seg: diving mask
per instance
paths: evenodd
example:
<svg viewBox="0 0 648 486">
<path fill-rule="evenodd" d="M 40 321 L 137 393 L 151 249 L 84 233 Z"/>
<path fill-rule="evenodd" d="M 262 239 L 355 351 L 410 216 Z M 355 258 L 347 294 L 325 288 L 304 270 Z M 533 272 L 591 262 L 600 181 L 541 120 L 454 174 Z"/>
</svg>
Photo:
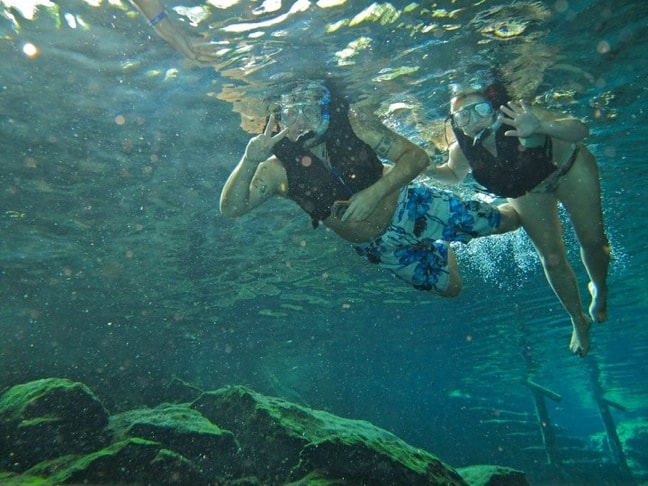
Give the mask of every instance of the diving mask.
<svg viewBox="0 0 648 486">
<path fill-rule="evenodd" d="M 494 111 L 490 103 L 485 101 L 474 103 L 465 106 L 451 115 L 455 125 L 459 128 L 464 128 L 470 123 L 473 111 L 479 118 L 486 118 L 493 115 Z"/>
<path fill-rule="evenodd" d="M 300 116 L 307 122 L 312 125 L 318 125 L 322 120 L 322 112 L 320 104 L 315 104 L 311 102 L 307 102 L 305 103 L 296 103 L 282 107 L 281 112 L 281 123 L 285 126 L 292 126 L 297 122 Z"/>
</svg>

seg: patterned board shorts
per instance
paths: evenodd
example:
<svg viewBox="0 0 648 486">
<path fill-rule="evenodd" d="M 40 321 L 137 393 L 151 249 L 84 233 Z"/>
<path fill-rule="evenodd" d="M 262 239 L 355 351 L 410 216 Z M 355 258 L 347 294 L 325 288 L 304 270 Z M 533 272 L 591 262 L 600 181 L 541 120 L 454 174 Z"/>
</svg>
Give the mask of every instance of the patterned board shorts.
<svg viewBox="0 0 648 486">
<path fill-rule="evenodd" d="M 440 293 L 444 292 L 449 286 L 448 251 L 449 242 L 459 242 L 466 243 L 476 237 L 492 235 L 500 225 L 501 215 L 496 207 L 484 202 L 473 200 L 464 201 L 455 194 L 432 187 L 419 182 L 415 182 L 402 187 L 392 221 L 383 233 L 372 241 L 354 246 L 357 253 L 369 261 L 392 271 L 395 275 L 411 284 L 417 289 L 434 291 Z"/>
</svg>

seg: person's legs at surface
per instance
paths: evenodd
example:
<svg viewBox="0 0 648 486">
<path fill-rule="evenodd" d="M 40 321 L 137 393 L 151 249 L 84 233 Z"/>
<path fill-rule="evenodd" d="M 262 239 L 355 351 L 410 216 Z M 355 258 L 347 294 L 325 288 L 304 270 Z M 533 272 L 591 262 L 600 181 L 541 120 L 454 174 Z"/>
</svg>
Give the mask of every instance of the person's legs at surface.
<svg viewBox="0 0 648 486">
<path fill-rule="evenodd" d="M 601 323 L 607 320 L 607 298 L 608 290 L 606 282 L 611 252 L 610 245 L 605 233 L 602 214 L 598 169 L 593 155 L 586 148 L 581 148 L 581 152 L 574 166 L 565 177 L 558 188 L 557 195 L 562 202 L 569 214 L 581 247 L 581 257 L 590 279 L 588 286 L 592 299 L 589 308 L 589 312 L 593 321 Z"/>
<path fill-rule="evenodd" d="M 571 351 L 583 357 L 588 351 L 590 346 L 589 331 L 591 324 L 583 309 L 576 276 L 567 258 L 565 246 L 562 237 L 562 229 L 558 216 L 556 199 L 553 195 L 532 193 L 510 201 L 520 216 L 525 230 L 533 243 L 540 258 L 548 283 L 571 318 L 573 330 L 570 345 Z"/>
</svg>

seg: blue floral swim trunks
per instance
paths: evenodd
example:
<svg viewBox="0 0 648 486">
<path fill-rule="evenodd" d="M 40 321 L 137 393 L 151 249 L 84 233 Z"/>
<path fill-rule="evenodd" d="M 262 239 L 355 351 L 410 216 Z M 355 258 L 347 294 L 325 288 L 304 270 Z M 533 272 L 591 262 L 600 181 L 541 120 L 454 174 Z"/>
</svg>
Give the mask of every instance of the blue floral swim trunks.
<svg viewBox="0 0 648 486">
<path fill-rule="evenodd" d="M 401 189 L 397 205 L 391 223 L 381 235 L 369 242 L 355 245 L 355 251 L 370 262 L 390 270 L 397 276 L 413 285 L 417 289 L 443 292 L 449 287 L 448 253 L 449 242 L 459 242 L 466 243 L 476 237 L 492 235 L 500 225 L 501 215 L 495 206 L 476 200 L 463 200 L 451 192 L 438 189 L 419 182 L 413 182 Z"/>
</svg>

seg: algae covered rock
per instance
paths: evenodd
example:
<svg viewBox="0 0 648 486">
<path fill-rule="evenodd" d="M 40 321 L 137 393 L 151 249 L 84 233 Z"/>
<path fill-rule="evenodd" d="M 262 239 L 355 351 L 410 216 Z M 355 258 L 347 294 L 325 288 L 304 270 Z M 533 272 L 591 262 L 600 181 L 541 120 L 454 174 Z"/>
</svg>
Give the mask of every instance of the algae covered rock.
<svg viewBox="0 0 648 486">
<path fill-rule="evenodd" d="M 222 429 L 208 420 L 197 411 L 183 405 L 163 404 L 151 409 L 138 409 L 111 416 L 108 429 L 115 440 L 122 440 L 129 437 L 136 437 L 159 443 L 167 449 L 175 451 L 190 461 L 207 477 L 232 477 L 238 473 L 237 461 L 238 446 L 232 433 Z"/>
<path fill-rule="evenodd" d="M 165 386 L 163 394 L 163 401 L 170 403 L 188 403 L 192 402 L 200 396 L 204 392 L 201 389 L 177 377 L 173 377 L 167 385 Z"/>
<path fill-rule="evenodd" d="M 108 422 L 108 413 L 103 405 L 85 385 L 65 379 L 49 378 L 14 386 L 5 392 L 0 399 L 0 431 L 2 439 L 0 443 L 0 469 L 4 470 L 23 471 L 40 462 L 67 454 L 79 454 L 95 450 L 105 443 L 103 431 Z"/>
<path fill-rule="evenodd" d="M 137 438 L 129 438 L 87 455 L 78 457 L 68 456 L 40 464 L 29 470 L 28 474 L 34 477 L 47 477 L 50 484 L 189 484 L 197 486 L 211 484 L 193 463 L 175 452 L 165 449 L 159 443 Z"/>
<path fill-rule="evenodd" d="M 340 418 L 327 412 L 310 409 L 276 398 L 265 396 L 243 387 L 234 386 L 203 394 L 191 405 L 212 422 L 233 432 L 241 448 L 241 456 L 247 472 L 270 484 L 283 484 L 303 478 L 314 472 L 330 481 L 340 480 L 347 484 L 432 484 L 461 485 L 466 484 L 456 471 L 442 463 L 437 457 L 407 444 L 392 434 L 365 421 Z"/>
<path fill-rule="evenodd" d="M 525 473 L 517 470 L 501 466 L 483 465 L 476 465 L 457 469 L 459 473 L 470 486 L 528 486 L 529 484 Z"/>
<path fill-rule="evenodd" d="M 232 386 L 202 394 L 191 404 L 165 403 L 152 408 L 130 410 L 110 417 L 102 405 L 85 385 L 61 379 L 47 379 L 12 387 L 0 399 L 1 454 L 0 484 L 174 484 L 239 486 L 278 485 L 305 486 L 346 485 L 526 485 L 526 477 L 517 471 L 486 466 L 462 469 L 461 475 L 428 452 L 412 447 L 394 435 L 365 421 L 344 419 L 324 411 L 315 410 L 277 398 L 265 396 L 244 387 Z"/>
</svg>

